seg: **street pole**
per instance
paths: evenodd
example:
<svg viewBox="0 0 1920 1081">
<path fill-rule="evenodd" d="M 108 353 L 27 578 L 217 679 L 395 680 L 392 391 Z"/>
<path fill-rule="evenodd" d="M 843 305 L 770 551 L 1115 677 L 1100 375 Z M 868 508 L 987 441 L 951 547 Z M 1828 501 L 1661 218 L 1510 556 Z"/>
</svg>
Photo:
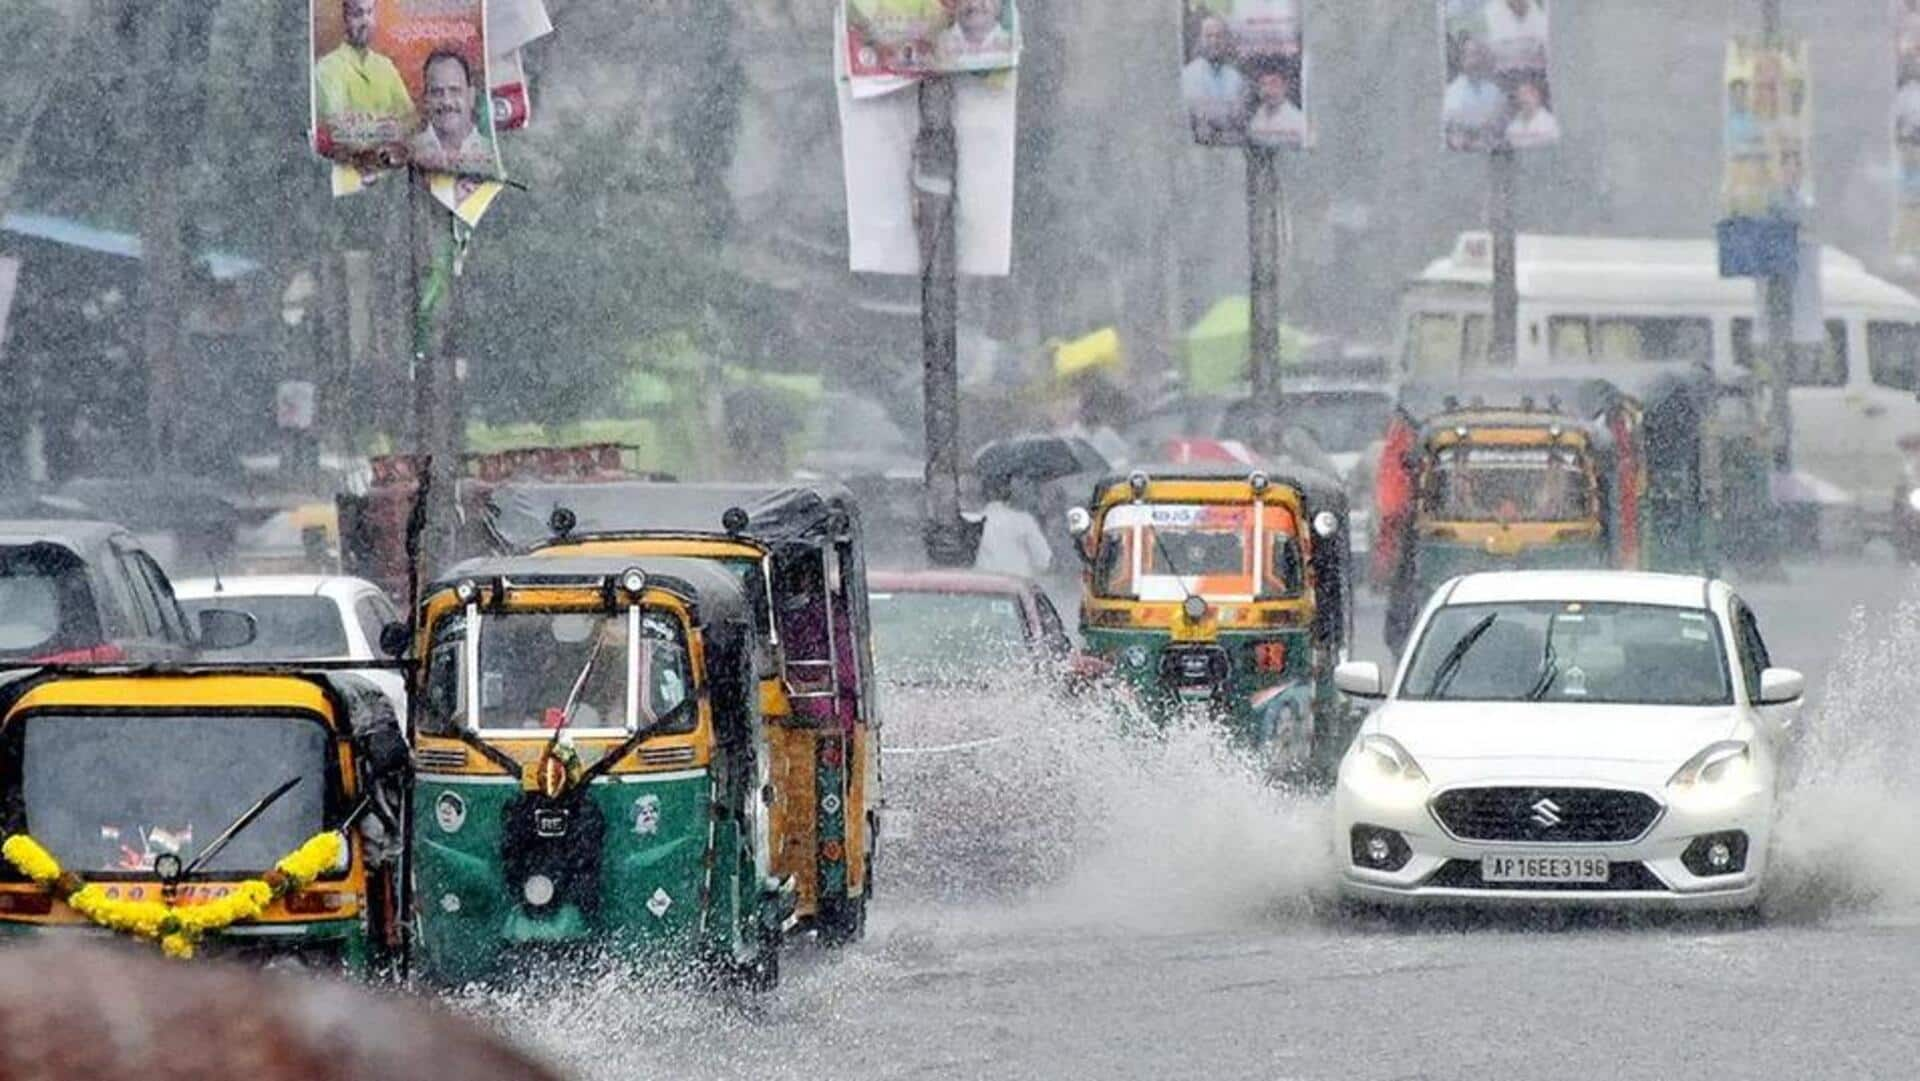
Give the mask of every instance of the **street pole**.
<svg viewBox="0 0 1920 1081">
<path fill-rule="evenodd" d="M 949 78 L 936 76 L 923 79 L 918 86 L 920 128 L 913 152 L 911 178 L 922 268 L 921 322 L 923 338 L 926 514 L 924 541 L 930 562 L 937 566 L 965 565 L 969 552 L 960 510 L 959 410 L 957 380 L 957 255 L 955 226 L 957 150 L 953 122 L 953 85 Z"/>
<path fill-rule="evenodd" d="M 1495 368 L 1512 368 L 1517 361 L 1518 333 L 1517 243 L 1515 217 L 1516 159 L 1511 146 L 1502 145 L 1495 148 L 1489 155 L 1488 220 L 1492 251 L 1491 330 L 1488 351 L 1488 365 Z"/>
<path fill-rule="evenodd" d="M 1776 472 L 1791 472 L 1792 465 L 1791 367 L 1793 358 L 1794 282 L 1790 275 L 1776 272 L 1764 279 L 1764 321 L 1767 331 L 1771 391 L 1770 414 Z M 1761 0 L 1764 43 L 1771 50 L 1782 45 L 1780 0 Z M 1813 272 L 1820 273 L 1817 264 Z"/>
<path fill-rule="evenodd" d="M 1278 435 L 1276 419 L 1280 386 L 1279 363 L 1279 280 L 1280 243 L 1279 220 L 1280 184 L 1277 152 L 1273 147 L 1247 147 L 1247 189 L 1250 277 L 1249 373 L 1251 398 L 1256 404 L 1263 452 L 1272 449 Z"/>
<path fill-rule="evenodd" d="M 412 336 L 411 377 L 414 394 L 413 446 L 422 468 L 425 487 L 424 526 L 421 547 L 424 582 L 452 552 L 455 515 L 455 487 L 461 471 L 459 418 L 455 414 L 451 366 L 446 343 L 452 319 L 454 256 L 450 213 L 437 202 L 427 188 L 425 174 L 409 170 L 408 207 L 411 260 Z"/>
</svg>

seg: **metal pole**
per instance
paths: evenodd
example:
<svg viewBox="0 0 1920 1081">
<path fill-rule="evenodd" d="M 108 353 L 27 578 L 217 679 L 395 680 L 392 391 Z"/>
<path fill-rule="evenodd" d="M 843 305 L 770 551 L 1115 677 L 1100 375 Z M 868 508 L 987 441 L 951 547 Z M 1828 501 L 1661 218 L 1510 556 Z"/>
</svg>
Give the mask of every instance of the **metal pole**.
<svg viewBox="0 0 1920 1081">
<path fill-rule="evenodd" d="M 1251 398 L 1261 406 L 1256 412 L 1264 426 L 1273 419 L 1279 391 L 1279 215 L 1280 183 L 1276 150 L 1270 147 L 1249 147 L 1247 151 L 1247 196 L 1249 221 L 1250 303 L 1249 366 Z M 1279 433 L 1261 430 L 1260 437 L 1269 449 Z"/>
<path fill-rule="evenodd" d="M 929 559 L 936 567 L 967 564 L 970 549 L 960 513 L 959 409 L 957 383 L 957 257 L 955 225 L 957 150 L 953 125 L 953 85 L 946 77 L 929 77 L 919 84 L 920 128 L 913 154 L 912 181 L 922 264 L 922 317 L 926 459 L 926 520 L 924 540 Z"/>
<path fill-rule="evenodd" d="M 1492 246 L 1492 306 L 1488 362 L 1491 367 L 1512 368 L 1517 360 L 1518 338 L 1518 304 L 1515 208 L 1516 164 L 1513 149 L 1504 145 L 1493 149 L 1489 158 L 1488 222 Z"/>
<path fill-rule="evenodd" d="M 452 317 L 453 257 L 450 213 L 436 201 L 426 187 L 425 176 L 416 172 L 409 177 L 408 198 L 413 329 L 411 363 L 414 398 L 414 449 L 428 481 L 425 491 L 425 520 L 422 543 L 423 574 L 430 574 L 453 554 L 455 488 L 460 469 L 458 418 L 453 415 L 451 366 L 445 343 Z"/>
<path fill-rule="evenodd" d="M 1786 472 L 1792 469 L 1792 447 L 1791 372 L 1794 356 L 1794 282 L 1790 276 L 1776 273 L 1766 279 L 1764 289 L 1764 323 L 1767 329 L 1768 359 L 1771 385 L 1769 419 L 1772 432 L 1776 471 Z M 1762 0 L 1763 37 L 1767 47 L 1776 48 L 1782 45 L 1780 0 Z M 1797 207 L 1786 212 L 1797 217 Z"/>
</svg>

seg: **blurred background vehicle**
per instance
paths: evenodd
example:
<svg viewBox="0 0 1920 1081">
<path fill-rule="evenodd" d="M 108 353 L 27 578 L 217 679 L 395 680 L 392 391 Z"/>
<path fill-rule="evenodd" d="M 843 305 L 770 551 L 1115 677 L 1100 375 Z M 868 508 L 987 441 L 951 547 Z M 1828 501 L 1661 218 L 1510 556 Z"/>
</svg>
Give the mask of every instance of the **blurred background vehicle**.
<svg viewBox="0 0 1920 1081">
<path fill-rule="evenodd" d="M 387 655 L 381 646 L 384 629 L 403 620 L 400 611 L 375 584 L 355 577 L 318 575 L 277 575 L 186 579 L 175 587 L 181 606 L 190 616 L 216 609 L 244 612 L 252 617 L 258 630 L 252 641 L 239 647 L 205 651 L 206 659 L 220 661 L 386 661 Z M 398 671 L 370 668 L 360 673 L 385 695 L 399 717 L 406 717 L 407 702 L 404 678 Z"/>
</svg>

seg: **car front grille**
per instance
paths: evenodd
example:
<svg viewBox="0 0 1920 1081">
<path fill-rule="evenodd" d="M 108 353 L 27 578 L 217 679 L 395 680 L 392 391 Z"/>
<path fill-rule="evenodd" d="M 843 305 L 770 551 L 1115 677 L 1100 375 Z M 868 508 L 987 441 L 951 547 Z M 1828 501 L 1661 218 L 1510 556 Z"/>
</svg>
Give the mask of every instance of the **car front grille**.
<svg viewBox="0 0 1920 1081">
<path fill-rule="evenodd" d="M 1498 890 L 1540 892 L 1573 892 L 1596 893 L 1649 891 L 1666 891 L 1670 888 L 1640 861 L 1614 862 L 1609 865 L 1609 879 L 1605 882 L 1487 882 L 1482 879 L 1480 862 L 1476 860 L 1454 859 L 1446 862 L 1421 883 L 1422 887 L 1476 890 Z"/>
<path fill-rule="evenodd" d="M 1646 835 L 1663 810 L 1659 802 L 1645 793 L 1610 789 L 1537 787 L 1480 787 L 1448 790 L 1435 797 L 1431 806 L 1436 819 L 1454 836 L 1462 840 L 1541 843 L 1626 843 Z"/>
</svg>

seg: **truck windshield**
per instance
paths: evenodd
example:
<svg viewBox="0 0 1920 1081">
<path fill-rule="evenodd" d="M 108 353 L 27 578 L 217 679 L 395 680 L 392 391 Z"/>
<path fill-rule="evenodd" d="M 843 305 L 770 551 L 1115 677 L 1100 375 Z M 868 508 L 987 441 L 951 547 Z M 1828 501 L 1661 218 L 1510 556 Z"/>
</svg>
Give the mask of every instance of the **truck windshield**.
<svg viewBox="0 0 1920 1081">
<path fill-rule="evenodd" d="M 25 719 L 18 766 L 27 828 L 67 869 L 79 872 L 150 871 L 156 856 L 172 852 L 188 862 L 277 784 L 297 775 L 303 778 L 225 846 L 203 870 L 227 877 L 262 873 L 324 827 L 328 764 L 332 749 L 329 731 L 315 720 L 292 716 L 111 714 L 107 715 L 34 714 Z"/>
<path fill-rule="evenodd" d="M 1593 480 L 1583 455 L 1565 447 L 1474 445 L 1461 444 L 1437 450 L 1430 458 L 1422 490 L 1422 509 L 1429 518 L 1442 521 L 1503 521 L 1552 522 L 1589 520 L 1594 516 Z"/>
<path fill-rule="evenodd" d="M 1102 595 L 1158 602 L 1180 602 L 1190 593 L 1218 602 L 1296 595 L 1303 586 L 1304 569 L 1296 523 L 1290 510 L 1277 504 L 1125 504 L 1106 512 L 1095 576 Z"/>
<path fill-rule="evenodd" d="M 478 715 L 481 732 L 536 732 L 564 727 L 576 733 L 623 733 L 628 723 L 629 672 L 638 664 L 638 726 L 660 732 L 690 732 L 695 722 L 689 654 L 679 621 L 667 610 L 641 609 L 638 655 L 629 656 L 629 612 L 490 612 L 479 614 Z M 436 625 L 429 663 L 424 725 L 434 732 L 454 731 L 468 714 L 467 639 L 472 630 L 464 613 L 453 613 Z"/>
</svg>

